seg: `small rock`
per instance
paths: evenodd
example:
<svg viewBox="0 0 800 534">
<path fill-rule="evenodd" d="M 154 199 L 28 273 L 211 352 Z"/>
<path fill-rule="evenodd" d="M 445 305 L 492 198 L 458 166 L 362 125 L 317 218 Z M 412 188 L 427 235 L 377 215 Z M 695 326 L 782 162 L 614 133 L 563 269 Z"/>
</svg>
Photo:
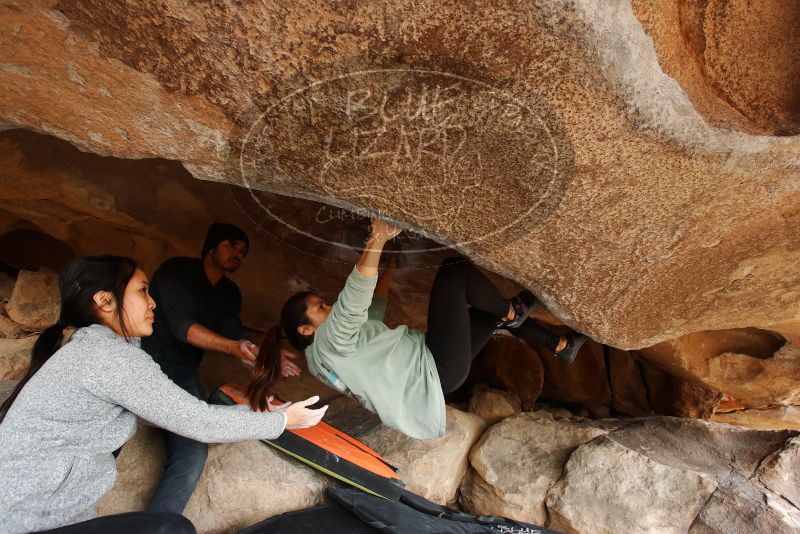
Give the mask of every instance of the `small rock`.
<svg viewBox="0 0 800 534">
<path fill-rule="evenodd" d="M 0 339 L 0 380 L 19 380 L 24 376 L 28 368 L 31 358 L 31 351 L 38 336 L 29 336 L 21 339 Z"/>
<path fill-rule="evenodd" d="M 521 402 L 518 396 L 513 393 L 495 389 L 480 389 L 473 394 L 470 400 L 468 411 L 477 415 L 486 421 L 487 425 L 492 425 L 503 419 L 521 411 Z"/>
<path fill-rule="evenodd" d="M 23 333 L 23 329 L 17 324 L 9 318 L 5 310 L 5 306 L 0 304 L 0 338 L 19 338 Z"/>
<path fill-rule="evenodd" d="M 4 272 L 0 272 L 0 302 L 6 301 L 10 298 L 13 291 L 14 286 L 16 282 L 16 278 Z"/>
<path fill-rule="evenodd" d="M 55 323 L 60 311 L 60 296 L 58 284 L 58 274 L 53 271 L 44 268 L 38 272 L 20 271 L 12 294 L 6 307 L 7 314 L 13 321 L 29 331 L 39 331 Z"/>
<path fill-rule="evenodd" d="M 485 382 L 502 389 L 516 394 L 525 409 L 532 409 L 534 404 L 541 394 L 544 380 L 544 372 L 539 353 L 526 343 L 514 337 L 506 335 L 494 335 L 488 342 L 473 362 L 470 374 L 470 379 L 476 382 Z"/>
<path fill-rule="evenodd" d="M 4 402 L 11 394 L 19 381 L 17 380 L 0 380 L 0 403 Z"/>
</svg>

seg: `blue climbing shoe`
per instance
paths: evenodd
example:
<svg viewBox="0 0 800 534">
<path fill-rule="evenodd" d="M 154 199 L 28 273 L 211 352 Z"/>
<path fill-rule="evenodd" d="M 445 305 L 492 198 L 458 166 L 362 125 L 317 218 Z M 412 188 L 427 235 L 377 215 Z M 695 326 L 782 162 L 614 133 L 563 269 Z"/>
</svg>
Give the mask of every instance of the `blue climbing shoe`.
<svg viewBox="0 0 800 534">
<path fill-rule="evenodd" d="M 570 332 L 563 336 L 566 339 L 567 343 L 565 348 L 559 351 L 555 351 L 554 354 L 563 361 L 568 364 L 570 364 L 575 360 L 578 353 L 583 344 L 588 340 L 588 336 L 575 332 Z"/>
<path fill-rule="evenodd" d="M 535 307 L 537 300 L 535 296 L 528 290 L 523 290 L 516 296 L 510 299 L 510 303 L 515 313 L 514 318 L 506 321 L 500 321 L 499 326 L 506 328 L 517 328 L 523 324 L 531 310 Z"/>
</svg>

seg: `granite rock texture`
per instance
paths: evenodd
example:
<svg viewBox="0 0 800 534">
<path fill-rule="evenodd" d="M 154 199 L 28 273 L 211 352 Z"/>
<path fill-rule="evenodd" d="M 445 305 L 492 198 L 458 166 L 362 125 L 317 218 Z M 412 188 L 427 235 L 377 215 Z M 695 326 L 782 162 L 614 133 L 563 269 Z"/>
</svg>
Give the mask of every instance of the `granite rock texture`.
<svg viewBox="0 0 800 534">
<path fill-rule="evenodd" d="M 797 63 L 792 5 L 708 2 L 702 14 L 681 1 L 681 13 L 643 1 L 455 2 L 406 2 L 358 5 L 309 0 L 290 4 L 223 2 L 198 4 L 171 0 L 107 4 L 98 0 L 8 2 L 0 8 L 0 20 L 8 30 L 0 38 L 0 123 L 59 136 L 86 151 L 122 158 L 164 158 L 180 162 L 196 177 L 384 213 L 405 226 L 465 251 L 479 263 L 534 290 L 556 317 L 602 342 L 624 349 L 641 348 L 697 331 L 753 327 L 796 333 L 800 306 L 798 295 L 798 139 L 780 134 L 796 131 L 792 99 L 796 82 L 785 65 Z M 697 75 L 687 82 L 671 65 L 682 56 L 671 31 L 677 16 L 706 43 Z M 691 88 L 703 82 L 748 126 L 730 130 L 731 122 L 716 121 Z M 731 38 L 760 20 L 777 23 L 741 41 Z M 775 41 L 782 44 L 763 69 L 761 59 Z M 731 67 L 744 56 L 743 71 Z"/>
<path fill-rule="evenodd" d="M 797 432 L 752 431 L 715 423 L 665 417 L 638 419 L 592 421 L 542 412 L 514 414 L 489 428 L 470 454 L 471 467 L 462 484 L 460 503 L 468 510 L 486 514 L 501 514 L 550 527 L 568 533 L 659 532 L 729 532 L 790 533 L 800 528 L 800 509 L 796 508 L 797 456 Z"/>
</svg>

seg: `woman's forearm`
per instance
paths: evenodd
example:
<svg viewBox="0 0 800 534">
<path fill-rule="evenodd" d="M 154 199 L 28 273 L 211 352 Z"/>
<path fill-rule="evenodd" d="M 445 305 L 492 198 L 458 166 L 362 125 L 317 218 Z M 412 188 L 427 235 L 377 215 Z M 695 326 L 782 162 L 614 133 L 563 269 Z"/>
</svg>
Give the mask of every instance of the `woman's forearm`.
<svg viewBox="0 0 800 534">
<path fill-rule="evenodd" d="M 356 264 L 356 269 L 363 275 L 367 277 L 377 276 L 378 272 L 378 267 L 381 255 L 386 242 L 383 236 L 371 235 L 366 242 L 364 251 Z"/>
<path fill-rule="evenodd" d="M 364 250 L 356 265 L 358 272 L 366 277 L 372 277 L 378 275 L 378 267 L 380 259 L 385 243 L 399 234 L 400 229 L 393 224 L 379 219 L 372 219 L 371 230 L 370 235 L 365 244 Z"/>
</svg>

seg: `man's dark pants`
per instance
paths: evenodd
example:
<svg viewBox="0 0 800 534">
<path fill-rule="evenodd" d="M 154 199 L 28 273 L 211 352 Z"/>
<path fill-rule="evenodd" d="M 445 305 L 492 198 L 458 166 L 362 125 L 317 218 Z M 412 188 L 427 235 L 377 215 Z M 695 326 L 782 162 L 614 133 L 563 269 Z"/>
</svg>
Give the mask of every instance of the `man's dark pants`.
<svg viewBox="0 0 800 534">
<path fill-rule="evenodd" d="M 169 512 L 181 514 L 192 494 L 203 471 L 208 453 L 208 445 L 167 431 L 162 429 L 166 450 L 166 463 L 164 473 L 148 508 L 149 512 Z M 163 372 L 179 386 L 199 399 L 206 402 L 207 398 L 198 379 L 198 365 L 160 362 Z"/>
</svg>

